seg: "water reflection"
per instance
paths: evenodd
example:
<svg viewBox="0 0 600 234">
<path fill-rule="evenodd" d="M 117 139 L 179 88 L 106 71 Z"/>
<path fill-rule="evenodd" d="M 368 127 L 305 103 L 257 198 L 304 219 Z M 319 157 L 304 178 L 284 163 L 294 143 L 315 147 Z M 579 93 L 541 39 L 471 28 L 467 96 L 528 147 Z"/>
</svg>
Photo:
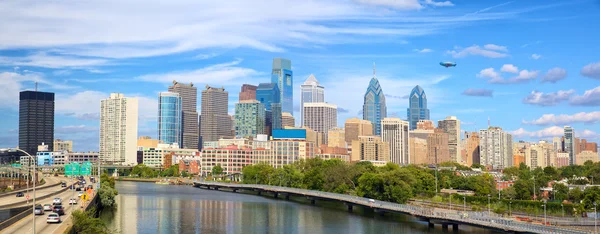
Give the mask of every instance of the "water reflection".
<svg viewBox="0 0 600 234">
<path fill-rule="evenodd" d="M 124 234 L 169 233 L 206 233 L 210 234 L 269 233 L 277 234 L 282 233 L 308 233 L 312 234 L 359 233 L 435 233 L 442 232 L 441 227 L 430 229 L 425 224 L 405 215 L 386 216 L 382 217 L 369 210 L 364 210 L 357 208 L 351 213 L 344 210 L 341 204 L 335 203 L 317 202 L 316 207 L 301 199 L 295 202 L 252 195 L 206 190 L 185 186 L 158 185 L 153 183 L 119 182 L 115 185 L 120 193 L 116 200 L 118 207 L 116 211 L 104 211 L 101 217 L 109 222 L 109 227 Z M 460 233 L 493 233 L 486 230 L 464 226 L 460 226 Z"/>
</svg>

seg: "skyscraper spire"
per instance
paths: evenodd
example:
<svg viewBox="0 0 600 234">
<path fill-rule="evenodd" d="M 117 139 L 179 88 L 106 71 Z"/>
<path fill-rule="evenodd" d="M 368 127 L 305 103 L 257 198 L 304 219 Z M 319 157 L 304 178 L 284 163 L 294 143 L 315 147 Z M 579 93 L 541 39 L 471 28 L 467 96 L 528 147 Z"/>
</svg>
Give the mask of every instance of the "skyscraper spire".
<svg viewBox="0 0 600 234">
<path fill-rule="evenodd" d="M 374 61 L 373 63 L 373 76 L 375 79 L 376 75 L 376 66 Z"/>
</svg>

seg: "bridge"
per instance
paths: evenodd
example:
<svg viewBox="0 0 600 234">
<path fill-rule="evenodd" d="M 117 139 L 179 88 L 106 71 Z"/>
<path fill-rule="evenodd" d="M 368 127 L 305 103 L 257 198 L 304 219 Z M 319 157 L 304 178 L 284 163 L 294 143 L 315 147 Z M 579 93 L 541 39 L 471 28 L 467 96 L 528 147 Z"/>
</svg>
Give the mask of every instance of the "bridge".
<svg viewBox="0 0 600 234">
<path fill-rule="evenodd" d="M 467 211 L 460 211 L 416 206 L 375 200 L 356 196 L 302 189 L 266 185 L 221 183 L 202 181 L 193 181 L 194 187 L 218 190 L 225 189 L 235 192 L 239 190 L 254 191 L 260 195 L 264 194 L 271 194 L 276 198 L 283 195 L 288 201 L 290 196 L 306 197 L 313 205 L 318 200 L 335 201 L 344 203 L 350 212 L 355 205 L 373 209 L 377 213 L 396 213 L 410 215 L 428 223 L 429 227 L 434 227 L 435 224 L 441 224 L 443 229 L 447 229 L 451 225 L 454 230 L 458 230 L 458 225 L 467 225 L 506 232 L 515 233 L 567 233 L 578 234 L 589 233 L 584 231 L 555 226 L 522 222 L 511 219 L 505 218 L 485 212 Z"/>
</svg>

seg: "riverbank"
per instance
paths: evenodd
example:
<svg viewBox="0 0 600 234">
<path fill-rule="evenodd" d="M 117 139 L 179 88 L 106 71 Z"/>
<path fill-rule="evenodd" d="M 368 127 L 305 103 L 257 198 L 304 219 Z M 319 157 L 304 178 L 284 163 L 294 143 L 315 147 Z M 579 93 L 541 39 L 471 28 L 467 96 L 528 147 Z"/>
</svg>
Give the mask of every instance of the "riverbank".
<svg viewBox="0 0 600 234">
<path fill-rule="evenodd" d="M 148 182 L 153 183 L 160 182 L 164 182 L 164 184 L 173 185 L 192 185 L 193 181 L 187 178 L 174 177 L 162 178 L 149 178 L 129 177 L 120 177 L 116 179 L 116 181 L 120 181 L 141 182 Z"/>
</svg>

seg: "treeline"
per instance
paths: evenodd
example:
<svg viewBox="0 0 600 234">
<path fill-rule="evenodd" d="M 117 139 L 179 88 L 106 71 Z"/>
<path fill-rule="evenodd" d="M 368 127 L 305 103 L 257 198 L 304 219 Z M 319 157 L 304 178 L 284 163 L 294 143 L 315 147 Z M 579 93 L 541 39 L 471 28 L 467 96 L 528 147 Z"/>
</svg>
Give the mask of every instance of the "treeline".
<svg viewBox="0 0 600 234">
<path fill-rule="evenodd" d="M 188 177 L 191 175 L 186 171 L 179 172 L 179 164 L 172 165 L 168 169 L 164 170 L 157 170 L 149 167 L 143 164 L 138 164 L 131 169 L 131 171 L 123 171 L 125 176 L 135 176 L 145 178 L 167 177 L 176 177 L 180 176 L 184 177 Z"/>
<path fill-rule="evenodd" d="M 433 197 L 436 192 L 436 183 L 435 170 L 413 165 L 401 167 L 391 162 L 381 167 L 376 167 L 369 162 L 347 163 L 338 159 L 324 160 L 318 158 L 306 159 L 276 169 L 268 164 L 257 164 L 244 167 L 243 172 L 243 183 L 252 184 L 264 184 L 307 189 L 354 195 L 392 202 L 403 203 L 414 197 Z M 451 187 L 458 189 L 472 190 L 481 195 L 485 195 L 495 193 L 495 184 L 493 178 L 487 174 L 465 177 L 457 176 L 456 172 L 440 170 L 438 174 L 438 191 L 442 188 Z"/>
</svg>

